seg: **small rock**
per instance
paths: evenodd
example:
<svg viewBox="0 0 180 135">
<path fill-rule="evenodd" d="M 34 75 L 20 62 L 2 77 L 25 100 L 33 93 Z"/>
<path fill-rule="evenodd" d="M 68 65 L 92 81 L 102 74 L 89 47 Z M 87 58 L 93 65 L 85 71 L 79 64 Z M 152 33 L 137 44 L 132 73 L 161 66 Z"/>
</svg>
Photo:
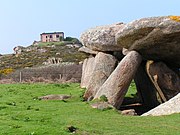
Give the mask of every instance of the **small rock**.
<svg viewBox="0 0 180 135">
<path fill-rule="evenodd" d="M 95 103 L 91 104 L 91 107 L 96 109 L 103 110 L 110 109 L 114 107 L 106 102 L 97 102 L 99 103 Z"/>
<path fill-rule="evenodd" d="M 121 114 L 124 115 L 128 115 L 133 116 L 137 115 L 137 114 L 134 109 L 127 109 L 129 110 L 125 110 L 121 111 Z"/>
<path fill-rule="evenodd" d="M 94 51 L 84 46 L 78 49 L 80 50 L 77 51 L 89 54 L 92 54 L 97 55 L 98 53 L 98 51 Z"/>
<path fill-rule="evenodd" d="M 77 128 L 71 125 L 72 126 L 68 126 L 67 129 L 69 132 L 74 133 L 76 133 L 74 132 L 78 129 Z"/>
<path fill-rule="evenodd" d="M 122 50 L 122 54 L 125 55 L 127 55 L 130 51 L 128 49 L 124 48 Z"/>
<path fill-rule="evenodd" d="M 45 96 L 39 97 L 39 99 L 44 100 L 63 100 L 71 98 L 71 96 L 69 95 L 49 95 Z"/>
</svg>

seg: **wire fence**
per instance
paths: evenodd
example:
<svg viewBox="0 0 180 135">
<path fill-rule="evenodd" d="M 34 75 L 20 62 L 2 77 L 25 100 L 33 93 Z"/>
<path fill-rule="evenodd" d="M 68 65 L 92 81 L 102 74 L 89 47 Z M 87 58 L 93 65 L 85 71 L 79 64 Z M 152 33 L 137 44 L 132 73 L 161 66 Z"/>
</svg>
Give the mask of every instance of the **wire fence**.
<svg viewBox="0 0 180 135">
<path fill-rule="evenodd" d="M 1 82 L 4 80 L 10 80 L 13 82 L 50 82 L 48 83 L 55 82 L 80 82 L 82 73 L 82 65 L 80 64 L 74 64 L 72 65 L 61 65 L 45 67 L 37 68 L 30 68 L 19 70 L 16 71 L 11 74 L 5 76 L 1 76 Z"/>
</svg>

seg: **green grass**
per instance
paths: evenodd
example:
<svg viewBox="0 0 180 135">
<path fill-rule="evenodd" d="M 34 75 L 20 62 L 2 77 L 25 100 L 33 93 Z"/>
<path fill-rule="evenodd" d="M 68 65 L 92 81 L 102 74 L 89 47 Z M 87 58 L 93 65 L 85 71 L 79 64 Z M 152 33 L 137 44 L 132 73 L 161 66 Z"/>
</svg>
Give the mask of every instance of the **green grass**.
<svg viewBox="0 0 180 135">
<path fill-rule="evenodd" d="M 46 46 L 53 46 L 51 45 L 60 46 L 69 44 L 73 44 L 73 41 L 61 41 L 59 42 L 40 42 L 37 46 L 43 47 Z"/>
<path fill-rule="evenodd" d="M 58 45 L 64 45 L 66 43 L 62 42 L 41 42 L 37 45 L 43 47 L 43 46 L 47 46 Z"/>
<path fill-rule="evenodd" d="M 126 97 L 133 98 L 134 98 L 134 96 L 137 92 L 136 88 L 135 83 L 133 80 L 129 87 L 129 89 L 126 94 Z"/>
<path fill-rule="evenodd" d="M 67 126 L 73 126 L 78 128 L 77 134 L 90 135 L 145 135 L 143 134 L 152 135 L 179 135 L 180 131 L 180 114 L 176 114 L 168 116 L 153 117 L 127 116 L 123 116 L 113 109 L 104 111 L 92 109 L 88 103 L 82 101 L 80 97 L 85 90 L 79 88 L 79 84 L 2 84 L 0 87 L 0 135 L 66 135 L 70 134 L 67 130 Z M 65 101 L 50 101 L 38 100 L 39 96 L 47 95 L 49 94 L 71 94 L 72 98 Z M 134 87 L 130 87 L 134 94 Z"/>
</svg>

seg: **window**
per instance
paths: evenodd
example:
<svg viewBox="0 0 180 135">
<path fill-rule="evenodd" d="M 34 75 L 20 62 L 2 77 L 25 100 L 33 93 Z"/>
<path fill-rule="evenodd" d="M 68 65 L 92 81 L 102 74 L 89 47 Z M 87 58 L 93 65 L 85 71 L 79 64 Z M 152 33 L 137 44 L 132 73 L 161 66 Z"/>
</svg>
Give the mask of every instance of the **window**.
<svg viewBox="0 0 180 135">
<path fill-rule="evenodd" d="M 56 38 L 59 38 L 59 35 L 56 35 Z"/>
<path fill-rule="evenodd" d="M 50 35 L 50 38 L 52 38 L 52 35 Z"/>
<path fill-rule="evenodd" d="M 48 36 L 45 37 L 48 38 Z"/>
</svg>

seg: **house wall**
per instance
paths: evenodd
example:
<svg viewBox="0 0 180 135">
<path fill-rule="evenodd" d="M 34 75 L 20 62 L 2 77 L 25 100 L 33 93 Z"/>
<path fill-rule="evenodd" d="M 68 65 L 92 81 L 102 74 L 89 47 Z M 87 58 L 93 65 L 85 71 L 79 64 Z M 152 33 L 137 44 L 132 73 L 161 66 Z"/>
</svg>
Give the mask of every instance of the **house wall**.
<svg viewBox="0 0 180 135">
<path fill-rule="evenodd" d="M 42 33 L 41 36 L 41 42 L 56 42 L 60 41 L 60 36 L 63 40 L 64 38 L 64 33 L 63 32 L 61 33 Z"/>
</svg>

